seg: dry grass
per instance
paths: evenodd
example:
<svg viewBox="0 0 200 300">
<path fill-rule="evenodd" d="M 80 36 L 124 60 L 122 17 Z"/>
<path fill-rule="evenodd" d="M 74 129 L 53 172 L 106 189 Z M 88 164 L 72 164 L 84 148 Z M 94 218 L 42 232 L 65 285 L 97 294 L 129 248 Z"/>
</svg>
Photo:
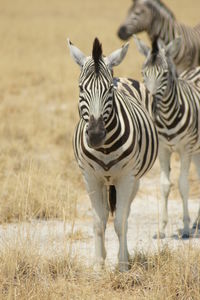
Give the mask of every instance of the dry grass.
<svg viewBox="0 0 200 300">
<path fill-rule="evenodd" d="M 81 214 L 76 208 L 85 198 L 85 191 L 80 173 L 75 162 L 71 142 L 75 125 L 78 119 L 77 105 L 78 95 L 77 83 L 79 72 L 69 55 L 66 43 L 67 36 L 88 55 L 91 51 L 93 37 L 98 36 L 102 42 L 105 55 L 122 45 L 116 36 L 116 31 L 130 4 L 131 0 L 115 1 L 96 1 L 86 0 L 68 1 L 64 0 L 6 1 L 0 0 L 0 58 L 0 189 L 0 223 L 29 220 L 33 218 L 58 218 L 72 221 Z M 189 248 L 185 251 L 171 252 L 167 249 L 161 253 L 150 255 L 138 253 L 133 261 L 131 271 L 124 275 L 108 271 L 96 280 L 92 271 L 81 264 L 77 258 L 73 258 L 67 253 L 60 257 L 46 259 L 40 256 L 33 245 L 27 244 L 22 247 L 13 243 L 0 253 L 0 299 L 160 299 L 199 299 L 200 289 L 200 257 L 199 252 Z M 168 4 L 176 14 L 178 19 L 187 24 L 195 25 L 199 20 L 199 0 L 188 1 L 184 0 L 168 0 Z M 116 69 L 116 75 L 133 77 L 141 79 L 140 70 L 143 59 L 137 52 L 136 48 L 131 40 L 130 50 L 124 63 Z M 192 168 L 191 177 L 191 195 L 196 198 L 199 192 L 196 176 Z M 68 237 L 72 240 L 87 239 L 80 230 Z M 173 161 L 175 171 L 173 176 L 177 179 L 177 162 L 176 157 Z M 151 174 L 158 175 L 159 171 L 156 166 Z M 177 196 L 176 184 L 172 196 Z"/>
<path fill-rule="evenodd" d="M 121 274 L 117 271 L 105 270 L 101 276 L 95 274 L 91 268 L 87 267 L 79 262 L 78 258 L 72 258 L 66 253 L 62 257 L 48 258 L 40 257 L 34 248 L 24 247 L 23 249 L 16 247 L 12 247 L 0 254 L 0 299 L 7 299 L 66 299 L 149 299 L 156 300 L 177 299 L 186 300 L 191 299 L 195 300 L 199 299 L 200 291 L 200 252 L 189 247 L 183 252 L 181 249 L 176 251 L 171 251 L 167 248 L 157 254 L 136 253 L 133 259 L 130 271 L 125 274 Z"/>
</svg>

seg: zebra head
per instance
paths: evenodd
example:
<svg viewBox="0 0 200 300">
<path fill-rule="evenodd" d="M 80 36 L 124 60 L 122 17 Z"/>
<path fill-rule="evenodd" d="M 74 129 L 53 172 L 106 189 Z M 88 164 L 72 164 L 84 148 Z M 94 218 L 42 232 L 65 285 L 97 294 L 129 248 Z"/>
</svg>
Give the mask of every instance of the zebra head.
<svg viewBox="0 0 200 300">
<path fill-rule="evenodd" d="M 147 30 L 150 25 L 152 21 L 152 16 L 151 11 L 147 4 L 148 1 L 144 0 L 134 0 L 132 5 L 129 9 L 125 20 L 120 27 L 118 31 L 118 35 L 120 39 L 125 40 L 126 40 L 133 34 L 138 33 L 142 31 Z"/>
<path fill-rule="evenodd" d="M 155 26 L 155 33 L 157 30 L 156 26 L 162 12 L 167 15 L 171 18 L 174 18 L 173 13 L 159 0 L 133 0 L 133 5 L 129 8 L 125 21 L 123 22 L 118 30 L 118 34 L 119 38 L 123 40 L 127 40 L 131 35 L 144 31 L 150 32 L 151 31 L 153 26 Z"/>
<path fill-rule="evenodd" d="M 103 145 L 106 138 L 106 128 L 109 123 L 109 120 L 112 114 L 114 102 L 113 101 L 114 94 L 113 73 L 112 71 L 113 67 L 119 65 L 126 55 L 128 48 L 128 43 L 121 48 L 115 51 L 105 58 L 102 52 L 102 46 L 97 38 L 95 38 L 92 51 L 92 56 L 86 56 L 68 40 L 71 55 L 77 64 L 81 67 L 81 71 L 79 81 L 79 87 L 80 91 L 79 98 L 79 110 L 80 116 L 86 123 L 86 128 L 85 133 L 88 146 L 95 149 L 100 147 Z"/>
<path fill-rule="evenodd" d="M 172 76 L 173 78 L 177 77 L 176 68 L 173 62 L 173 58 L 177 53 L 180 49 L 181 41 L 180 37 L 179 37 L 172 41 L 166 46 L 160 39 L 156 39 L 152 44 L 152 49 L 149 48 L 144 42 L 140 40 L 134 35 L 134 39 L 140 53 L 142 53 L 146 58 L 142 68 L 142 74 L 145 85 L 147 89 L 152 95 L 156 95 L 157 98 L 162 98 L 166 90 L 166 88 L 170 88 L 170 83 Z"/>
</svg>

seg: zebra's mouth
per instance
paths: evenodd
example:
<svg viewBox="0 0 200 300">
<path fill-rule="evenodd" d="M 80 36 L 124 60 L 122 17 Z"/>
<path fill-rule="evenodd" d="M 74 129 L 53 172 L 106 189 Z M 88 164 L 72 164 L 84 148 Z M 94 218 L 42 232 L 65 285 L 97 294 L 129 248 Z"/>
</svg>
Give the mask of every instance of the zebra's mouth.
<svg viewBox="0 0 200 300">
<path fill-rule="evenodd" d="M 125 26 L 121 26 L 118 31 L 117 33 L 119 38 L 122 40 L 128 40 L 132 34 L 128 32 L 127 27 Z"/>
<path fill-rule="evenodd" d="M 90 137 L 87 133 L 86 136 L 87 142 L 89 147 L 95 149 L 100 148 L 104 143 L 106 135 L 106 134 L 105 130 L 104 132 L 98 132 L 100 133 L 90 135 Z"/>
</svg>

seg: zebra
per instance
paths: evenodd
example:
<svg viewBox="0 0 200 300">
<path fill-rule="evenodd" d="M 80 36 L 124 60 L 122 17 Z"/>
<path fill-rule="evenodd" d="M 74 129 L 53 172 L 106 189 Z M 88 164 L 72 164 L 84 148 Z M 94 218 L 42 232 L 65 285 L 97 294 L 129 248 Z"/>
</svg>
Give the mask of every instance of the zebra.
<svg viewBox="0 0 200 300">
<path fill-rule="evenodd" d="M 173 56 L 181 46 L 181 39 L 177 38 L 169 43 L 167 46 L 160 40 L 154 42 L 151 49 L 143 42 L 134 36 L 135 41 L 138 49 L 146 58 L 142 68 L 142 73 L 145 85 L 148 90 L 154 97 L 153 103 L 154 119 L 157 128 L 159 139 L 159 158 L 161 173 L 160 177 L 162 210 L 161 221 L 161 230 L 158 237 L 165 238 L 165 230 L 168 220 L 167 206 L 170 189 L 170 157 L 173 152 L 178 152 L 180 159 L 180 165 L 179 188 L 183 204 L 183 220 L 184 226 L 182 234 L 182 238 L 188 238 L 190 233 L 189 226 L 190 221 L 188 209 L 188 198 L 189 188 L 188 175 L 191 159 L 193 159 L 200 179 L 200 66 L 184 72 L 180 75 L 177 74 L 176 67 L 173 61 Z M 200 220 L 200 208 L 198 214 L 194 227 L 198 225 Z"/>
<path fill-rule="evenodd" d="M 134 34 L 146 31 L 152 43 L 155 39 L 159 38 L 163 40 L 166 45 L 176 37 L 181 36 L 182 42 L 182 46 L 179 51 L 174 54 L 174 60 L 179 74 L 186 69 L 194 67 L 200 65 L 200 24 L 199 24 L 193 28 L 180 23 L 176 20 L 174 15 L 171 11 L 162 1 L 158 0 L 134 0 L 132 5 L 128 12 L 127 17 L 118 30 L 118 35 L 122 40 L 126 40 Z"/>
<path fill-rule="evenodd" d="M 158 148 L 158 138 L 155 126 L 147 111 L 133 95 L 128 93 L 128 89 L 124 93 L 117 88 L 117 84 L 118 78 L 113 77 L 113 67 L 119 65 L 124 58 L 127 52 L 128 44 L 113 52 L 107 57 L 103 56 L 102 51 L 102 46 L 97 38 L 94 39 L 92 51 L 92 56 L 85 56 L 80 49 L 75 46 L 68 39 L 68 44 L 72 58 L 80 66 L 81 70 L 79 80 L 79 109 L 80 119 L 76 128 L 73 141 L 74 153 L 79 166 L 82 172 L 88 194 L 90 198 L 93 212 L 93 223 L 95 242 L 95 269 L 102 269 L 106 257 L 106 253 L 104 237 L 109 211 L 113 214 L 115 211 L 114 228 L 119 240 L 119 251 L 118 255 L 119 265 L 119 270 L 123 272 L 129 269 L 129 255 L 127 245 L 127 220 L 129 215 L 131 203 L 137 192 L 139 185 L 139 179 L 152 167 L 157 156 Z M 140 86 L 138 82 L 137 86 L 136 93 L 140 98 Z"/>
</svg>

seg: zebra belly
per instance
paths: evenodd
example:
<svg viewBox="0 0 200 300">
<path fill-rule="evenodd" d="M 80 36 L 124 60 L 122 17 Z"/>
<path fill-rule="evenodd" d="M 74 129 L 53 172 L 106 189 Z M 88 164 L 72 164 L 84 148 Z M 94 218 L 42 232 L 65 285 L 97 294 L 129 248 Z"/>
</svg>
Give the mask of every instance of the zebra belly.
<svg viewBox="0 0 200 300">
<path fill-rule="evenodd" d="M 181 139 L 179 138 L 181 137 L 176 137 L 170 140 L 160 135 L 159 136 L 159 143 L 166 148 L 171 152 L 177 152 L 179 153 L 184 150 L 185 152 L 185 150 L 189 152 L 196 152 L 200 151 L 200 145 L 199 147 L 195 147 L 197 146 L 195 142 L 194 144 L 194 140 L 191 139 L 191 141 L 188 140 L 188 137 Z"/>
</svg>

